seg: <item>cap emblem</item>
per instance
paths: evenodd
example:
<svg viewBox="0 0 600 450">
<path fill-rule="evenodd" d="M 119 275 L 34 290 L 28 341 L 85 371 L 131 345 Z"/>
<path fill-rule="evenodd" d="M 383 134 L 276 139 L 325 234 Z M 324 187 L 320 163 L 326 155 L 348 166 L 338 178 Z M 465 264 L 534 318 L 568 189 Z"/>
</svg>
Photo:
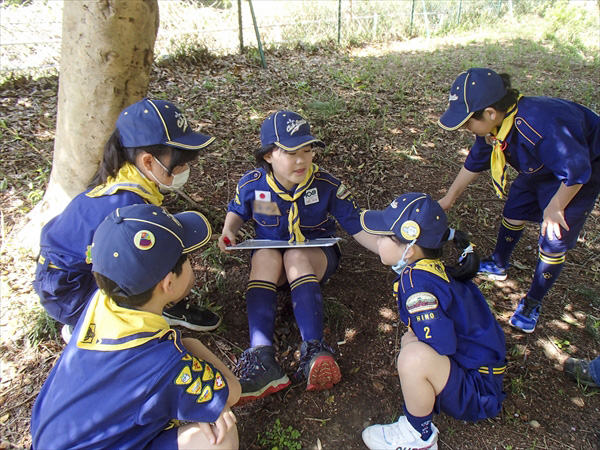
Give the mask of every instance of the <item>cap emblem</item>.
<svg viewBox="0 0 600 450">
<path fill-rule="evenodd" d="M 291 119 L 288 119 L 287 123 L 286 130 L 289 134 L 291 136 L 296 132 L 298 131 L 301 126 L 308 123 L 306 120 L 302 119 L 295 120 Z"/>
<path fill-rule="evenodd" d="M 451 101 L 455 101 L 459 99 L 458 95 L 454 94 L 450 94 L 449 97 L 449 102 Z"/>
<path fill-rule="evenodd" d="M 181 130 L 185 132 L 188 127 L 188 123 L 186 118 L 181 112 L 177 111 L 175 113 L 175 117 L 177 120 L 177 125 Z"/>
<path fill-rule="evenodd" d="M 411 241 L 417 239 L 420 234 L 420 227 L 415 221 L 409 220 L 402 224 L 400 231 L 403 238 L 407 240 L 407 241 Z"/>
<path fill-rule="evenodd" d="M 390 205 L 391 208 L 396 209 L 397 209 L 398 205 L 398 203 L 395 199 Z"/>
<path fill-rule="evenodd" d="M 154 246 L 155 242 L 155 237 L 153 233 L 149 231 L 145 230 L 139 230 L 135 235 L 133 239 L 134 240 L 134 244 L 138 249 L 143 250 L 150 250 Z"/>
</svg>

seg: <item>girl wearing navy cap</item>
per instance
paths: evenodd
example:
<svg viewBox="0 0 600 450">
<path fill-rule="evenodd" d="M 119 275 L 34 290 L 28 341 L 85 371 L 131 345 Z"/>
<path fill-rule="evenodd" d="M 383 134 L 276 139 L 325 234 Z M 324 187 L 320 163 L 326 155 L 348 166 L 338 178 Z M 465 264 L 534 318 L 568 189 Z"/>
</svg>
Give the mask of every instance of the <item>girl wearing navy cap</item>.
<svg viewBox="0 0 600 450">
<path fill-rule="evenodd" d="M 378 247 L 382 263 L 391 266 L 398 274 L 393 286 L 402 322 L 408 327 L 402 338 L 397 363 L 404 401 L 404 414 L 396 423 L 366 427 L 361 436 L 369 449 L 437 449 L 438 430 L 432 423 L 433 413 L 442 411 L 459 420 L 475 421 L 496 416 L 506 395 L 502 389 L 503 376 L 506 366 L 504 333 L 488 307 L 486 300 L 471 279 L 478 271 L 479 259 L 465 234 L 448 228 L 446 216 L 440 205 L 429 196 L 421 193 L 410 193 L 398 197 L 383 211 L 364 211 L 361 215 L 361 225 L 367 233 L 379 236 Z M 441 261 L 444 244 L 450 239 L 462 253 L 457 266 L 446 268 Z"/>
<path fill-rule="evenodd" d="M 330 216 L 335 217 L 343 228 L 365 247 L 376 251 L 375 240 L 361 229 L 359 216 L 360 210 L 349 191 L 342 183 L 313 163 L 314 149 L 326 145 L 311 135 L 310 126 L 306 119 L 295 112 L 282 110 L 271 115 L 263 122 L 260 135 L 262 147 L 255 152 L 258 168 L 247 173 L 239 181 L 235 197 L 230 203 L 219 245 L 226 252 L 228 245 L 235 245 L 237 232 L 246 221 L 253 220 L 257 239 L 301 241 L 312 239 L 332 237 L 335 232 L 335 222 Z M 276 249 L 265 247 L 254 252 L 246 299 L 250 336 L 250 348 L 245 351 L 238 362 L 237 372 L 242 386 L 240 405 L 284 389 L 291 381 L 276 360 L 273 339 L 277 307 L 277 288 L 289 282 L 294 312 L 302 338 L 300 362 L 296 375 L 297 381 L 307 379 L 307 391 L 328 389 L 341 380 L 340 370 L 334 359 L 332 350 L 323 341 L 323 301 L 321 287 L 337 269 L 340 254 L 338 246 L 325 247 Z"/>
<path fill-rule="evenodd" d="M 466 129 L 476 134 L 476 139 L 459 174 L 440 203 L 445 210 L 449 210 L 460 195 L 481 171 L 491 168 L 495 191 L 501 199 L 506 195 L 506 162 L 519 172 L 511 186 L 504 208 L 496 245 L 492 256 L 481 263 L 480 272 L 494 279 L 505 280 L 510 256 L 521 236 L 526 222 L 540 222 L 539 257 L 529 290 L 519 303 L 510 321 L 511 325 L 529 334 L 534 331 L 540 314 L 542 300 L 557 279 L 563 268 L 567 251 L 574 247 L 580 232 L 600 193 L 600 117 L 594 112 L 576 103 L 555 98 L 521 96 L 518 90 L 511 88 L 510 77 L 506 74 L 499 75 L 490 69 L 474 68 L 460 74 L 451 88 L 448 108 L 439 121 L 439 125 L 446 130 Z"/>
<path fill-rule="evenodd" d="M 215 138 L 191 131 L 185 117 L 175 105 L 167 101 L 144 99 L 122 110 L 118 118 L 115 129 L 106 144 L 100 166 L 88 185 L 88 189 L 74 198 L 63 212 L 45 225 L 41 233 L 40 254 L 33 284 L 42 304 L 50 316 L 63 324 L 63 338 L 68 341 L 70 332 L 97 288 L 86 254 L 96 228 L 110 213 L 118 208 L 135 204 L 149 203 L 160 206 L 164 197 L 160 191 L 180 189 L 187 180 L 189 173 L 189 162 L 197 158 L 200 151 L 212 143 Z M 209 331 L 217 328 L 221 321 L 220 316 L 206 309 L 180 302 L 173 307 L 165 310 L 164 315 L 170 325 L 181 325 L 194 330 Z"/>
</svg>

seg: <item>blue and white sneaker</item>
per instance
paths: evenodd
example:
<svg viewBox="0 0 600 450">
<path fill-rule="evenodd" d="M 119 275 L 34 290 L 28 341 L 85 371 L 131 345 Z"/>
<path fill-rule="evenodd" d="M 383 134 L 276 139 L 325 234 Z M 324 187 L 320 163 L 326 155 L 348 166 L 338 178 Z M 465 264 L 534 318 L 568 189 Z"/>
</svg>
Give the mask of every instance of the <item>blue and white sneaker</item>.
<svg viewBox="0 0 600 450">
<path fill-rule="evenodd" d="M 480 264 L 478 274 L 483 275 L 491 279 L 501 281 L 506 280 L 507 276 L 506 272 L 508 267 L 508 265 L 505 267 L 499 267 L 494 261 L 492 256 L 481 261 Z"/>
<path fill-rule="evenodd" d="M 541 310 L 541 302 L 524 296 L 520 301 L 515 312 L 513 314 L 509 321 L 510 325 L 526 333 L 532 333 L 535 329 Z"/>
</svg>

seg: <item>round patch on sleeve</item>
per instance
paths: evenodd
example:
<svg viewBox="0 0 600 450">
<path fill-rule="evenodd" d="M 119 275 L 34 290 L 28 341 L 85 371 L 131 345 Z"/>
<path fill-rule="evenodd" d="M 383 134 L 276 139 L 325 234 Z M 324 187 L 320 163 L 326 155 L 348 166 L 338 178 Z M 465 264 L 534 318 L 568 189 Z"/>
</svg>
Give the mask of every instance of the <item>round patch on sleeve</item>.
<svg viewBox="0 0 600 450">
<path fill-rule="evenodd" d="M 437 309 L 439 303 L 437 298 L 432 294 L 428 292 L 420 292 L 411 295 L 406 302 L 406 306 L 409 314 L 417 314 L 426 311 Z"/>
</svg>

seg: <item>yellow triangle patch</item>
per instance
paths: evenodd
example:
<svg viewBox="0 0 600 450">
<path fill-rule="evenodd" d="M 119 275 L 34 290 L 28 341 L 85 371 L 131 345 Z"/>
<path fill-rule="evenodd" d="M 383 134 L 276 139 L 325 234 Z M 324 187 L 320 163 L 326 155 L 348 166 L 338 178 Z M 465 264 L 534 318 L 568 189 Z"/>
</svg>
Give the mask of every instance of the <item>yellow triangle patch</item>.
<svg viewBox="0 0 600 450">
<path fill-rule="evenodd" d="M 216 372 L 215 379 L 213 387 L 214 391 L 217 391 L 223 389 L 226 385 L 225 381 L 220 372 Z"/>
<path fill-rule="evenodd" d="M 201 361 L 194 357 L 193 359 L 192 366 L 192 370 L 197 372 L 203 370 L 203 366 Z"/>
<path fill-rule="evenodd" d="M 208 381 L 214 379 L 214 374 L 212 369 L 210 365 L 206 364 L 205 366 L 205 370 L 202 379 L 204 381 Z"/>
<path fill-rule="evenodd" d="M 198 398 L 196 402 L 201 403 L 207 402 L 211 400 L 213 396 L 213 393 L 211 388 L 209 385 L 205 385 L 204 389 L 203 389 L 201 394 Z"/>
<path fill-rule="evenodd" d="M 183 361 L 188 361 L 192 360 L 192 356 L 191 355 L 186 353 L 182 358 Z"/>
<path fill-rule="evenodd" d="M 199 395 L 202 390 L 202 381 L 200 377 L 198 377 L 186 390 L 187 393 L 194 395 Z"/>
<path fill-rule="evenodd" d="M 177 385 L 186 385 L 191 383 L 192 382 L 192 378 L 191 371 L 189 366 L 185 366 L 180 373 L 173 382 Z"/>
</svg>

